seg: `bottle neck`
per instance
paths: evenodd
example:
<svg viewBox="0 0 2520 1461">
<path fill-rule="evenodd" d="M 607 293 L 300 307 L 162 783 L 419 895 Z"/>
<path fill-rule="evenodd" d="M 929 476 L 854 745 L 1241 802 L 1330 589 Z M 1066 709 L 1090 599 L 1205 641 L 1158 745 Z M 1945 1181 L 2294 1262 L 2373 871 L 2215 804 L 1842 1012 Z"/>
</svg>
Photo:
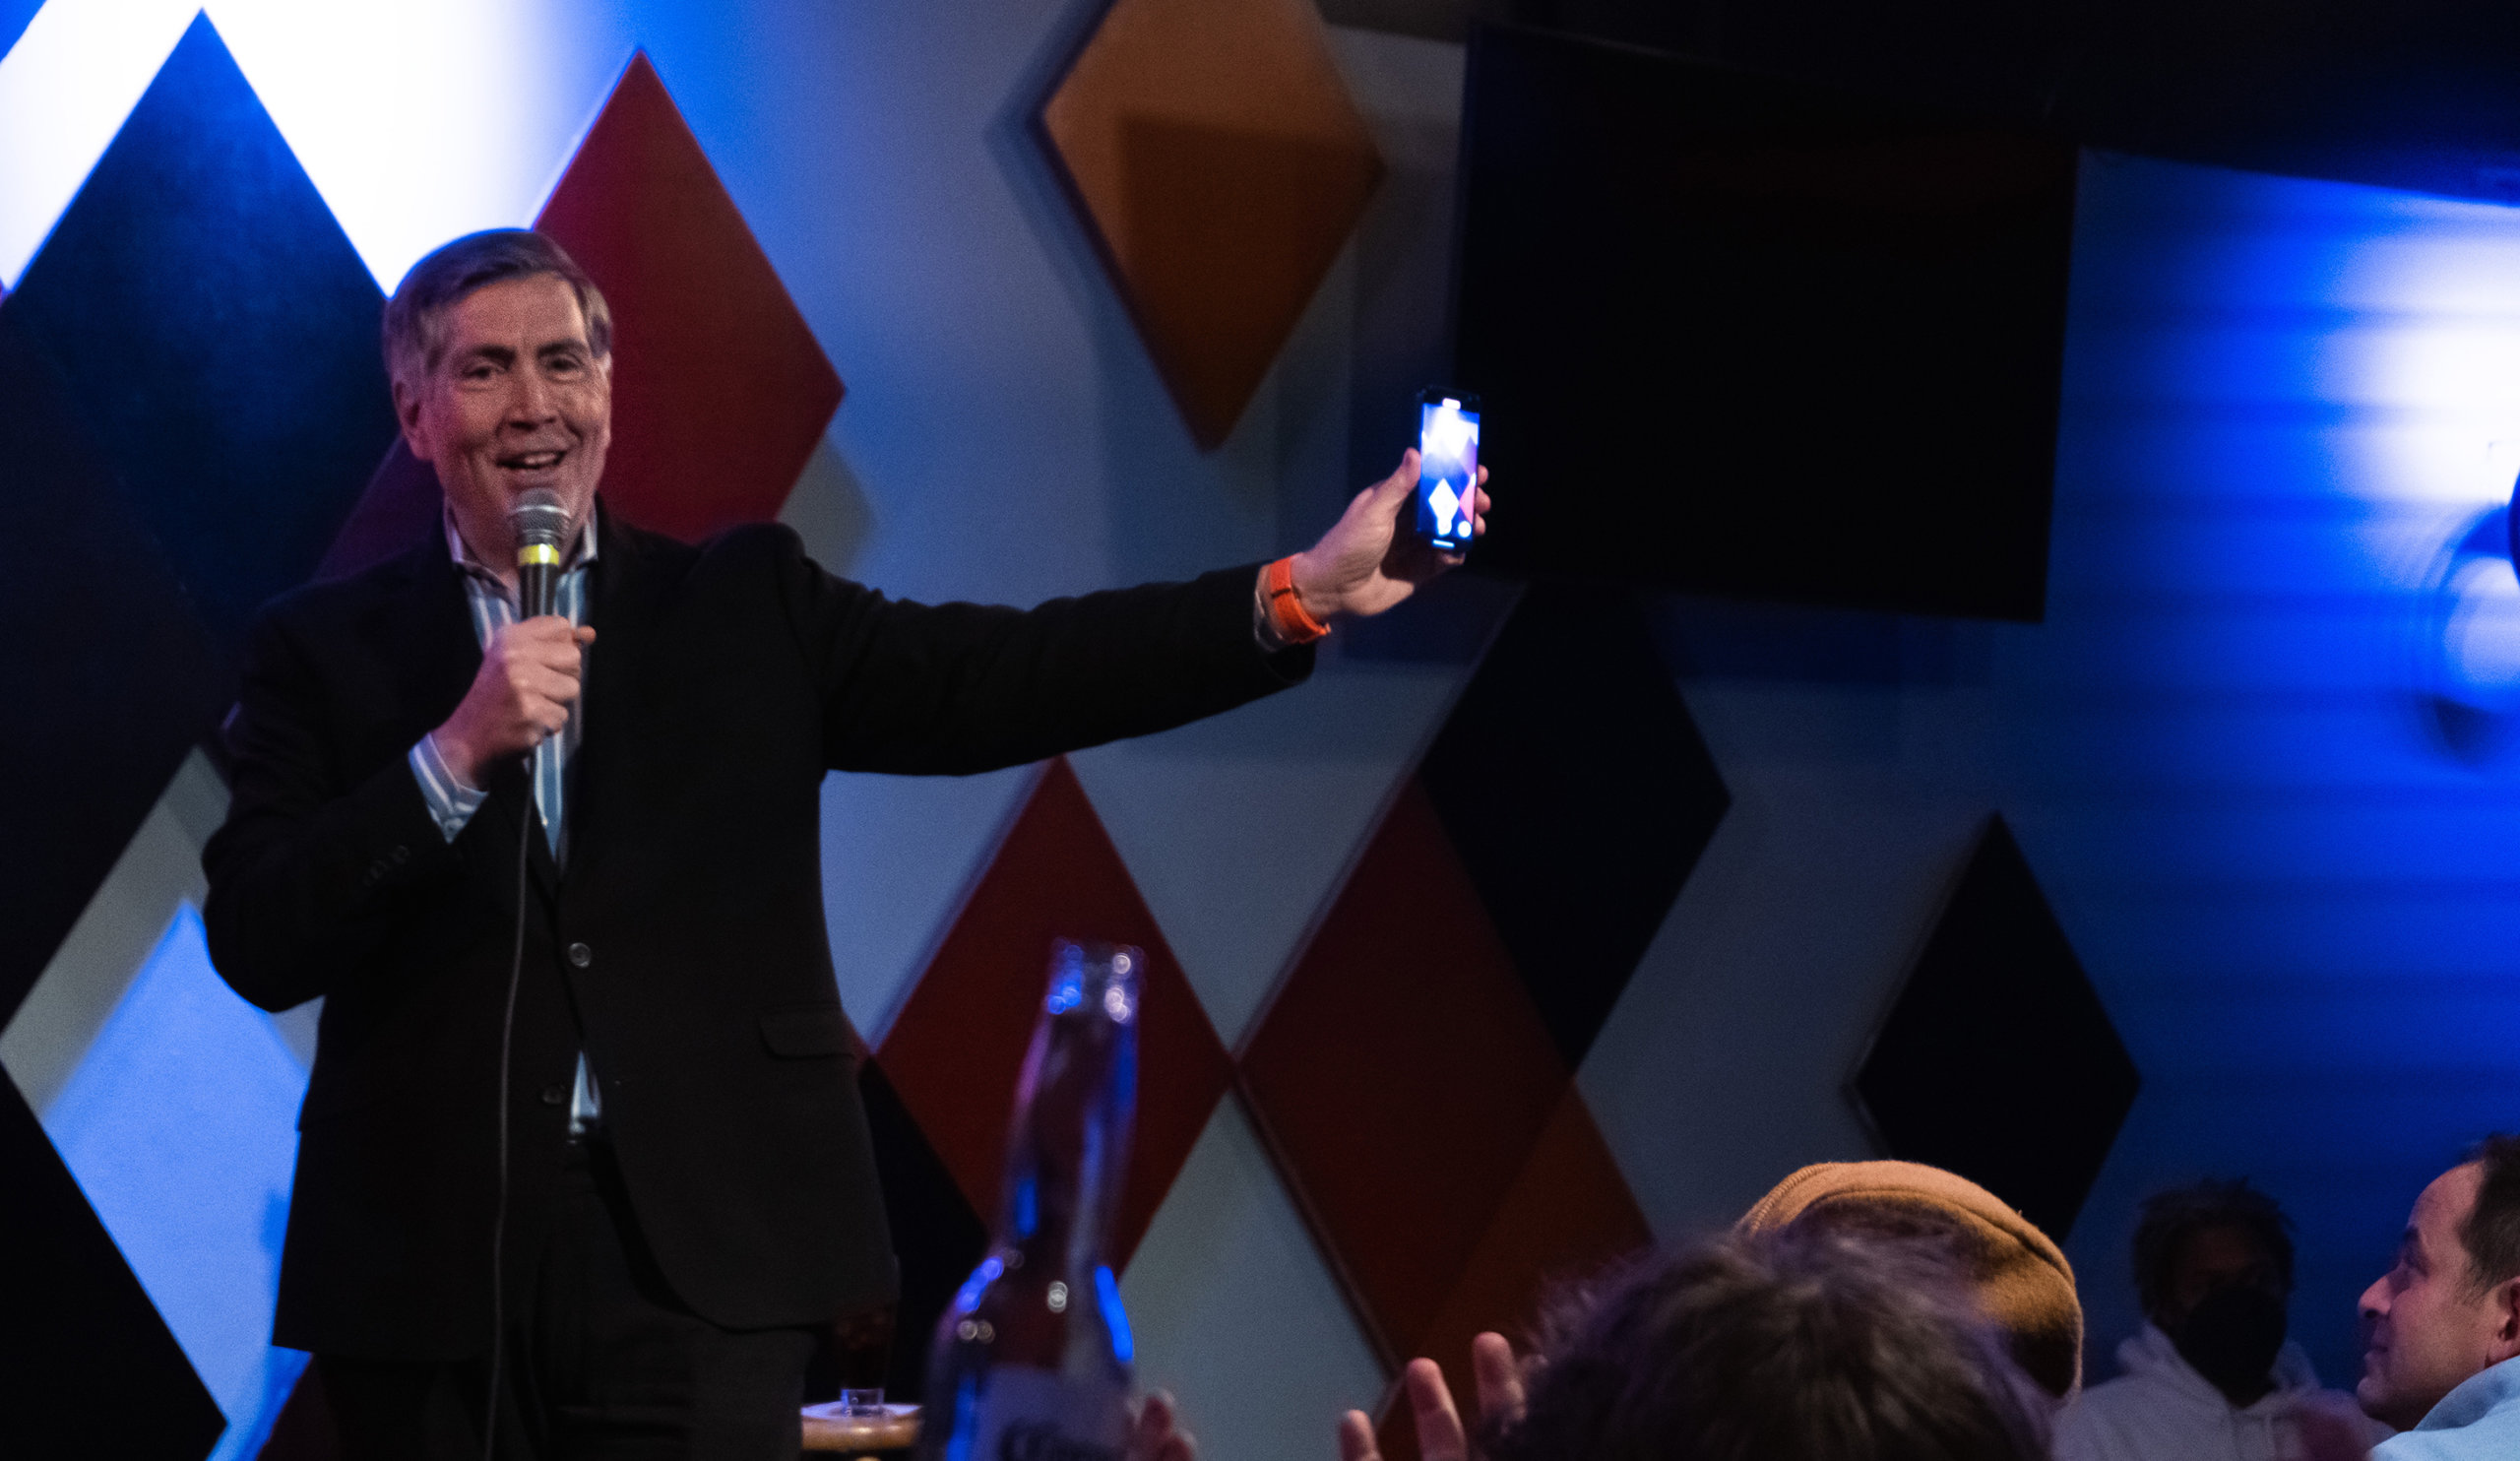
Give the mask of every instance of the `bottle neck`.
<svg viewBox="0 0 2520 1461">
<path fill-rule="evenodd" d="M 1134 1027 L 1109 1020 L 1095 1004 L 1045 1016 L 1026 1070 L 1025 1097 L 1017 1112 L 999 1226 L 1000 1241 L 1023 1252 L 1028 1263 L 1056 1264 L 1083 1278 L 1102 1261 L 1109 1222 L 1123 1175 L 1134 1085 Z"/>
</svg>

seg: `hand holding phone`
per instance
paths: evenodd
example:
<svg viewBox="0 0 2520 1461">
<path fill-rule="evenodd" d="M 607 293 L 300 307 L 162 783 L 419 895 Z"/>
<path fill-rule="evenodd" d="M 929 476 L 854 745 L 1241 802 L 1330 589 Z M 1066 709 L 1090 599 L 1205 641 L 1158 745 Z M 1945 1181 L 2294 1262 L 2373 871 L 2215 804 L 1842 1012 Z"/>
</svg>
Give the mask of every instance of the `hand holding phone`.
<svg viewBox="0 0 2520 1461">
<path fill-rule="evenodd" d="M 1454 393 L 1430 392 L 1421 404 L 1421 446 L 1416 454 L 1405 453 L 1393 473 L 1355 494 L 1340 517 L 1314 545 L 1286 560 L 1292 584 L 1307 611 L 1321 619 L 1378 614 L 1410 597 L 1416 587 L 1461 564 L 1465 547 L 1485 530 L 1486 501 L 1477 461 L 1477 401 Z"/>
<path fill-rule="evenodd" d="M 1477 487 L 1480 415 L 1478 397 L 1432 387 L 1420 395 L 1419 480 L 1415 496 L 1417 534 L 1433 547 L 1446 552 L 1466 551 L 1473 538 L 1473 494 Z"/>
</svg>

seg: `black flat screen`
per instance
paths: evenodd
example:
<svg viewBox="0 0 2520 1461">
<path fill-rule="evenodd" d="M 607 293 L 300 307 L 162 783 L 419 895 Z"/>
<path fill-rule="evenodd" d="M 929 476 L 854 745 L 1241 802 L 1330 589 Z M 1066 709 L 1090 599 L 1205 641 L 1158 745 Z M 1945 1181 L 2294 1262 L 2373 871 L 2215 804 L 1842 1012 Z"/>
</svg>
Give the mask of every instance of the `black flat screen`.
<svg viewBox="0 0 2520 1461">
<path fill-rule="evenodd" d="M 1515 28 L 1491 28 L 1474 39 L 1466 104 L 1455 380 L 1484 397 L 1484 458 L 1496 476 L 1497 520 L 1473 561 L 1508 574 L 1596 578 L 1736 596 L 2032 621 L 2042 616 L 2077 155 L 2064 139 L 1617 46 Z"/>
</svg>

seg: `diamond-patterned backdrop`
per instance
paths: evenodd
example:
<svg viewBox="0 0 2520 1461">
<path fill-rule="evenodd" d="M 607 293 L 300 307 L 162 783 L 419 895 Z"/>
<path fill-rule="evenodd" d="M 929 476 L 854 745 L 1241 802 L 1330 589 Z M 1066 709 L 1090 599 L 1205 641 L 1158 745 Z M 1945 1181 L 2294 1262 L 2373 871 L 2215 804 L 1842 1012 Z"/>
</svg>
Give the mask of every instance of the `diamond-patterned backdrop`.
<svg viewBox="0 0 2520 1461">
<path fill-rule="evenodd" d="M 106 1331 L 119 1366 L 51 1343 L 49 1369 L 69 1361 L 127 1400 L 150 1391 L 132 1375 L 166 1314 L 184 1345 L 151 1406 L 36 1408 L 13 1423 L 32 1435 L 103 1409 L 156 1427 L 130 1452 L 251 1454 L 277 1421 L 284 1449 L 321 1434 L 307 1416 L 278 1416 L 303 1361 L 259 1348 L 282 1205 L 256 1209 L 226 1261 L 265 1269 L 241 1291 L 214 1264 L 200 1299 L 152 1254 L 203 1247 L 201 1212 L 140 1216 L 154 1172 L 145 1155 L 210 1114 L 235 1118 L 252 1102 L 209 1075 L 258 1040 L 284 1112 L 302 1084 L 309 1019 L 269 1020 L 201 983 L 196 876 L 169 876 L 216 821 L 216 770 L 189 771 L 191 821 L 149 813 L 170 835 L 133 838 L 153 792 L 222 712 L 236 640 L 254 603 L 313 573 L 348 572 L 417 541 L 436 522 L 435 484 L 395 439 L 372 345 L 379 291 L 260 104 L 210 17 L 197 16 L 23 278 L 0 326 L 18 350 L 16 461 L 74 517 L 55 523 L 22 487 L 12 508 L 50 560 L 140 554 L 137 573 L 90 618 L 17 605 L 39 651 L 27 662 L 95 681 L 72 691 L 30 682 L 11 730 L 28 759 L 96 764 L 96 774 L 50 784 L 59 827 L 18 876 L 53 921 L 24 926 L 14 992 L 47 980 L 30 1019 L 12 1022 L 15 1075 L 39 1087 L 69 1170 L 33 1159 L 73 1209 L 101 1211 L 130 1270 L 110 1264 L 142 1308 L 117 1331 L 94 1262 L 71 1259 L 78 1223 L 38 1227 L 57 1302 L 31 1302 L 12 1338 Z M 571 246 L 615 301 L 623 440 L 607 495 L 634 520 L 688 535 L 779 512 L 838 406 L 842 386 L 646 56 L 635 54 L 536 221 Z M 1072 771 L 1048 768 L 867 1069 L 897 1206 L 933 1220 L 903 1224 L 913 1304 L 967 1266 L 993 1196 L 995 1148 L 1047 935 L 1084 920 L 1161 952 L 1166 946 Z M 1122 1255 L 1135 1246 L 1194 1145 L 1264 1208 L 1279 1189 L 1244 1122 L 1209 1118 L 1231 1080 L 1228 1056 L 1167 956 L 1160 956 L 1149 1048 L 1149 1100 Z M 1337 248 L 1346 222 L 1311 249 L 1260 342 L 1242 342 L 1237 389 L 1246 400 Z M 254 1147 L 265 1176 L 230 1168 L 224 1189 L 285 1204 L 286 1123 L 197 1148 L 206 1160 Z M 133 699 L 102 722 L 157 734 L 157 751 L 34 713 L 104 689 Z M 1326 98 L 1345 106 L 1317 22 L 1279 26 Z M 111 924 L 174 907 L 165 938 L 131 971 Z M 122 641 L 157 660 L 100 666 L 84 637 L 116 616 L 138 620 Z M 1001 1040 L 980 1043 L 992 1077 L 970 1089 L 972 1016 L 993 1009 Z M 167 1063 L 169 1032 L 243 1022 Z M 1280 1198 L 1277 1256 L 1304 1265 Z M 97 794 L 117 785 L 130 810 L 99 821 Z M 32 561 L 13 585 L 60 579 Z M 179 1083 L 172 1089 L 134 1074 L 155 1063 Z M 208 1405 L 193 1372 L 225 1380 Z M 150 429 L 171 412 L 181 432 Z"/>
<path fill-rule="evenodd" d="M 120 719 L 158 725 L 162 750 L 84 737 L 99 768 L 85 784 L 56 786 L 62 822 L 87 835 L 86 863 L 53 858 L 50 931 L 28 930 L 21 989 L 49 965 L 60 975 L 26 1029 L 75 1023 L 71 970 L 104 965 L 112 938 L 94 926 L 64 939 L 99 882 L 127 892 L 145 879 L 125 850 L 176 756 L 205 736 L 227 696 L 225 670 L 253 603 L 313 573 L 351 571 L 433 530 L 437 498 L 425 470 L 395 440 L 372 349 L 380 294 L 207 17 L 197 17 L 26 273 L 0 322 L 8 340 L 29 339 L 18 457 L 95 527 L 24 518 L 58 555 L 85 533 L 101 560 L 109 544 L 171 555 L 111 599 L 113 610 L 141 616 L 130 643 L 165 641 L 160 660 L 108 682 L 147 689 Z M 1079 778 L 1063 761 L 1040 773 L 897 1011 L 881 1011 L 871 1101 L 903 1228 L 913 1333 L 966 1266 L 994 1205 L 995 1160 L 1040 952 L 1052 933 L 1090 928 L 1154 952 L 1144 1117 L 1118 1259 L 1152 1236 L 1176 1272 L 1175 1288 L 1234 1281 L 1233 1264 L 1156 1226 L 1186 1170 L 1216 1174 L 1183 1197 L 1208 1220 L 1274 1241 L 1280 1280 L 1311 1268 L 1313 1307 L 1366 1315 L 1364 1346 L 1317 1379 L 1348 1386 L 1386 1367 L 1401 1347 L 1505 1320 L 1546 1268 L 1610 1253 L 1644 1238 L 1644 1225 L 1566 1078 L 1624 971 L 1600 966 L 1599 949 L 1568 961 L 1588 972 L 1570 1009 L 1555 981 L 1527 981 L 1488 928 L 1479 895 L 1456 865 L 1444 896 L 1456 936 L 1485 941 L 1489 992 L 1467 1001 L 1444 945 L 1406 940 L 1376 960 L 1384 998 L 1456 1009 L 1465 1049 L 1501 1036 L 1530 1073 L 1526 1127 L 1480 1197 L 1448 1215 L 1440 1267 L 1399 1328 L 1373 1296 L 1392 1281 L 1373 1255 L 1347 1251 L 1328 1217 L 1342 1158 L 1306 1176 L 1281 1112 L 1257 1122 L 1304 988 L 1333 978 L 1356 939 L 1405 933 L 1404 904 L 1356 893 L 1414 862 L 1453 865 L 1432 804 L 1416 783 L 1399 783 L 1405 739 L 1329 784 L 1368 819 L 1354 875 L 1342 878 L 1338 842 L 1310 874 L 1316 899 L 1343 885 L 1287 996 L 1269 1000 L 1265 962 L 1221 987 L 1255 1052 L 1247 1084 L 1175 961 Z M 776 515 L 840 403 L 841 384 L 651 64 L 634 56 L 537 220 L 563 239 L 606 287 L 621 321 L 617 349 L 625 466 L 606 490 L 626 515 L 696 536 L 724 523 Z M 186 1299 L 153 1253 L 200 1246 L 202 1215 L 142 1217 L 146 1153 L 210 1112 L 233 1122 L 259 1099 L 214 1077 L 242 1040 L 285 1112 L 303 1080 L 305 1020 L 274 1022 L 224 997 L 206 977 L 196 924 L 176 888 L 174 918 L 82 1055 L 44 1071 L 55 1145 L 71 1160 L 52 1181 L 84 1187 L 188 1359 L 158 1386 L 200 1397 L 198 1372 L 233 1425 L 204 1428 L 201 1401 L 145 1408 L 163 1432 L 141 1449 L 248 1454 L 276 1423 L 284 1445 L 305 1445 L 307 1422 L 280 1420 L 302 1361 L 257 1357 L 277 1207 L 226 1241 L 263 1269 L 246 1291 Z M 1323 33 L 1308 10 L 1280 9 L 1230 39 L 1315 98 L 1314 146 L 1349 160 L 1342 202 L 1265 200 L 1228 231 L 1142 231 L 1114 244 L 1108 214 L 1089 220 L 1195 434 L 1206 445 L 1227 433 L 1323 280 L 1381 170 Z M 1101 126 L 1122 125 L 1149 66 L 1201 41 L 1194 10 L 1142 5 L 1104 21 L 1127 44 L 1090 43 L 1045 112 L 1044 138 L 1073 150 L 1059 124 L 1102 107 Z M 1493 721 L 1545 682 L 1547 597 L 1533 600 L 1508 636 L 1509 651 L 1446 724 L 1456 763 L 1518 733 Z M 1292 260 L 1269 317 L 1230 326 L 1161 318 L 1179 291 L 1149 304 L 1147 279 L 1211 283 L 1262 258 Z M 1138 170 L 1211 191 L 1161 205 L 1194 221 L 1253 147 L 1282 149 L 1285 116 L 1211 116 L 1189 164 Z M 262 1152 L 261 1188 L 232 1167 L 225 1189 L 285 1203 L 285 1122 L 280 1131 L 199 1148 Z M 1331 670 L 1327 699 L 1365 697 L 1361 714 L 1411 711 L 1422 725 L 1454 670 L 1418 670 L 1426 692 L 1343 687 Z M 1649 930 L 1705 827 L 1682 832 L 1676 864 L 1642 875 L 1646 907 L 1620 912 Z M 1662 675 L 1633 656 L 1591 687 L 1658 687 L 1664 723 L 1687 726 Z M 88 1263 L 47 1263 L 69 1307 L 105 1313 Z M 1558 798 L 1538 797 L 1473 846 L 1506 846 Z M 54 615 L 47 627 L 77 667 L 93 625 Z M 1141 769 L 1106 757 L 1096 778 L 1128 804 Z M 243 1023 L 168 1062 L 170 1032 Z M 98 786 L 124 785 L 131 811 L 101 825 L 94 816 Z M 1613 933 L 1609 964 L 1634 964 L 1641 932 Z M 108 389 L 96 371 L 144 362 L 144 381 Z M 1475 870 L 1498 891 L 1517 884 L 1510 858 Z M 239 329 L 237 303 L 294 312 Z M 1579 1208 L 1572 1228 L 1566 1190 L 1598 1190 L 1601 1214 Z M 1151 1334 L 1166 1327 L 1166 1294 L 1143 1302 Z M 1650 716 L 1619 748 L 1633 757 L 1658 731 Z M 1501 917 L 1528 929 L 1535 910 L 1504 898 Z M 1600 793 L 1574 801 L 1578 820 L 1607 810 Z M 158 413 L 177 412 L 181 436 L 150 430 Z M 1291 1330 L 1319 1350 L 1319 1314 Z M 180 1083 L 173 1089 L 133 1073 L 154 1064 Z M 31 713 L 15 732 L 60 734 Z M 1454 814 L 1477 820 L 1477 803 L 1457 794 Z M 1496 671 L 1544 681 L 1494 687 Z M 1427 1045 L 1422 1058 L 1443 1066 L 1448 1054 Z M 904 1388 L 915 1389 L 914 1363 L 902 1366 Z"/>
<path fill-rule="evenodd" d="M 434 485 L 394 442 L 374 356 L 375 307 L 410 237 L 536 218 L 580 254 L 617 302 L 623 428 L 613 501 L 669 532 L 779 516 L 830 564 L 905 594 L 1024 599 L 1291 550 L 1400 446 L 1383 400 L 1438 377 L 1461 47 L 1323 24 L 1305 4 L 1156 0 L 913 10 L 771 4 L 736 28 L 698 7 L 623 4 L 433 10 L 431 23 L 518 42 L 517 76 L 563 78 L 571 119 L 511 129 L 536 196 L 458 208 L 443 178 L 408 173 L 424 224 L 348 192 L 306 76 L 354 74 L 370 55 L 284 46 L 274 5 L 128 11 L 129 46 L 159 52 L 52 206 L 0 304 L 1 757 L 24 768 L 0 849 L 0 1065 L 1 1258 L 14 1302 L 0 1321 L 0 1438 L 142 1457 L 320 1453 L 320 1417 L 291 1358 L 260 1344 L 309 1017 L 264 1018 L 212 985 L 186 906 L 224 793 L 202 744 L 227 706 L 235 635 L 255 602 L 314 574 L 349 571 L 431 530 Z M 905 1269 L 900 1388 L 915 1387 L 916 1333 L 985 1239 L 1007 1091 L 1050 932 L 1127 937 L 1155 955 L 1144 1118 L 1121 1248 L 1147 1377 L 1175 1389 L 1218 1461 L 1324 1451 L 1339 1408 L 1383 1403 L 1396 1361 L 1422 1351 L 1457 1366 L 1476 1328 L 1518 1324 L 1547 1282 L 1641 1242 L 1721 1223 L 1792 1166 L 1887 1150 L 1950 1160 L 2073 1236 L 2075 1260 L 2105 1286 L 2117 1214 L 2143 1180 L 2308 1145 L 2274 1118 L 2219 1117 L 2214 1143 L 2179 1144 L 2166 1111 L 2224 1110 L 2186 1024 L 2218 974 L 2145 926 L 2194 926 L 2156 882 L 2149 807 L 2191 806 L 2227 766 L 2134 775 L 2075 678 L 2130 679 L 2114 637 L 2159 632 L 2108 585 L 2121 571 L 2172 594 L 2187 582 L 2138 540 L 2187 508 L 2137 505 L 2099 470 L 2062 484 L 2051 622 L 2010 629 L 1676 602 L 1593 586 L 1468 584 L 1333 643 L 1314 685 L 1212 724 L 967 783 L 830 782 L 824 868 L 841 985 L 873 1057 L 861 1067 Z M 114 44 L 101 0 L 52 0 L 0 63 L 0 115 Z M 1976 1165 L 2022 1142 L 1952 1118 L 1978 1081 L 2017 1092 L 2024 1070 L 2077 1096 L 2013 1111 L 2073 1149 L 2035 1171 Z M 2213 942 L 2270 989 L 2300 954 L 2234 919 Z M 2188 715 L 2215 681 L 2191 653 L 2144 702 Z M 1938 1008 L 1958 1001 L 1996 1027 L 1954 1056 Z M 2067 420 L 2131 463 L 2170 449 L 2109 435 L 2099 407 Z M 2144 185 L 2191 201 L 2220 184 L 2170 169 Z M 2350 1239 L 2309 1232 L 2304 1255 L 2350 1268 Z M 2131 183 L 2093 218 L 2146 217 Z M 0 196 L 33 165 L 0 157 Z"/>
</svg>

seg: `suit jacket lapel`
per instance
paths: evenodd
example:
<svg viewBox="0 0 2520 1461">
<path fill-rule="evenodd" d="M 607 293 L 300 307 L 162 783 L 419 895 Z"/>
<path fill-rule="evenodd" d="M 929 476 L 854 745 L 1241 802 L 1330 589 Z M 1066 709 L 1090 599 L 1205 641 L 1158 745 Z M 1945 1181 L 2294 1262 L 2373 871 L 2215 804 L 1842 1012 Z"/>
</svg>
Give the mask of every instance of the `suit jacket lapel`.
<svg viewBox="0 0 2520 1461">
<path fill-rule="evenodd" d="M 432 729 L 459 704 L 476 676 L 482 657 L 472 626 L 462 579 L 449 556 L 443 532 L 432 532 L 429 540 L 414 557 L 407 620 L 414 629 L 408 663 L 417 666 L 422 684 L 414 702 L 433 718 L 412 736 Z"/>
<path fill-rule="evenodd" d="M 598 641 L 589 649 L 583 689 L 586 730 L 571 767 L 569 805 L 571 853 L 566 875 L 574 877 L 603 857 L 605 837 L 619 808 L 606 800 L 624 782 L 624 769 L 636 741 L 626 723 L 633 717 L 633 690 L 648 644 L 646 629 L 656 610 L 654 576 L 646 572 L 641 546 L 598 497 L 598 553 L 591 572 L 587 620 L 598 630 Z"/>
</svg>

